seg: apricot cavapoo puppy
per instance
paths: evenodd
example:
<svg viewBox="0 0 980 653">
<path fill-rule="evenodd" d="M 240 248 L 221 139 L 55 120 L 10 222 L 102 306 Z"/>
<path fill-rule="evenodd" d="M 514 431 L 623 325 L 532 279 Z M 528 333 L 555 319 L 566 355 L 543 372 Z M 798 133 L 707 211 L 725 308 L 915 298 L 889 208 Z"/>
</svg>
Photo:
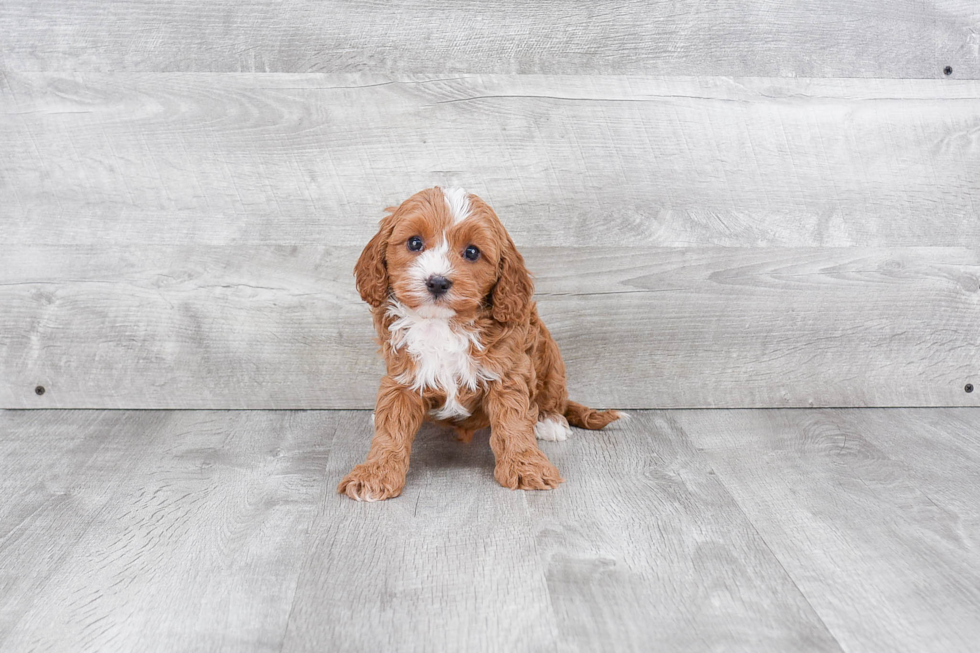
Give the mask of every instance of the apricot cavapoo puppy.
<svg viewBox="0 0 980 653">
<path fill-rule="evenodd" d="M 435 188 L 422 190 L 389 212 L 357 261 L 354 271 L 359 294 L 370 305 L 387 371 L 381 381 L 374 418 L 375 433 L 366 462 L 356 466 L 338 486 L 338 491 L 358 500 L 375 501 L 398 496 L 404 486 L 413 438 L 426 418 L 454 428 L 460 441 L 469 442 L 475 430 L 491 426 L 490 444 L 496 459 L 495 478 L 502 486 L 513 489 L 552 489 L 562 482 L 560 474 L 538 447 L 535 440 L 565 440 L 570 433 L 569 425 L 599 430 L 620 416 L 616 411 L 596 411 L 568 400 L 564 365 L 558 348 L 532 302 L 533 284 L 520 253 L 493 210 L 481 199 L 462 190 Z"/>
</svg>

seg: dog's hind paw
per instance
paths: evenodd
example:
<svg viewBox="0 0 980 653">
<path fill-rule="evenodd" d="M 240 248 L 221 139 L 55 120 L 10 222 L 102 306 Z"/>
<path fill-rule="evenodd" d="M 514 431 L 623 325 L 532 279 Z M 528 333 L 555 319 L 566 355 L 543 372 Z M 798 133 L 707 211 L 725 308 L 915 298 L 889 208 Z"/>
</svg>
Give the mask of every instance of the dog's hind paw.
<svg viewBox="0 0 980 653">
<path fill-rule="evenodd" d="M 537 439 L 545 441 L 565 441 L 571 434 L 571 430 L 565 416 L 551 414 L 553 415 L 544 415 L 535 425 L 535 434 Z"/>
</svg>

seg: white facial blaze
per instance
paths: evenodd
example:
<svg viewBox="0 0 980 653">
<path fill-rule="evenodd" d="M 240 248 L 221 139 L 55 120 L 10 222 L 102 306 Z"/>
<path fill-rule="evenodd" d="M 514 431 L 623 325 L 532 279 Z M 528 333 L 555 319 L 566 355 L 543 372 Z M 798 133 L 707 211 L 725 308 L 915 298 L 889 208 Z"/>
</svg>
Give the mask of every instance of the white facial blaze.
<svg viewBox="0 0 980 653">
<path fill-rule="evenodd" d="M 443 188 L 442 190 L 454 224 L 458 224 L 464 220 L 469 216 L 471 209 L 468 192 L 461 188 Z"/>
<path fill-rule="evenodd" d="M 426 282 L 432 277 L 444 277 L 452 281 L 454 269 L 449 250 L 449 242 L 446 232 L 441 233 L 441 240 L 431 243 L 426 243 L 426 249 L 420 254 L 412 265 L 409 273 L 415 281 L 415 299 L 419 300 L 421 308 L 427 304 L 435 306 L 432 302 L 426 287 Z M 458 224 L 469 216 L 471 209 L 468 193 L 460 188 L 449 188 L 442 190 L 450 214 L 453 220 L 453 224 Z M 448 293 L 451 297 L 452 290 Z"/>
<path fill-rule="evenodd" d="M 463 418 L 471 414 L 457 399 L 459 388 L 464 387 L 475 391 L 480 384 L 498 377 L 494 374 L 479 367 L 470 355 L 471 348 L 482 349 L 477 332 L 452 323 L 446 316 L 428 317 L 392 299 L 389 304 L 388 315 L 397 318 L 390 326 L 391 342 L 395 349 L 406 348 L 415 363 L 414 371 L 394 379 L 419 391 L 429 388 L 443 391 L 446 395 L 445 405 L 433 414 L 437 419 Z"/>
<path fill-rule="evenodd" d="M 410 269 L 410 274 L 417 284 L 417 295 L 420 300 L 425 300 L 429 298 L 426 283 L 430 277 L 439 276 L 452 279 L 453 267 L 449 257 L 449 249 L 448 240 L 445 233 L 443 233 L 441 242 L 432 247 L 425 250 L 416 258 Z"/>
</svg>

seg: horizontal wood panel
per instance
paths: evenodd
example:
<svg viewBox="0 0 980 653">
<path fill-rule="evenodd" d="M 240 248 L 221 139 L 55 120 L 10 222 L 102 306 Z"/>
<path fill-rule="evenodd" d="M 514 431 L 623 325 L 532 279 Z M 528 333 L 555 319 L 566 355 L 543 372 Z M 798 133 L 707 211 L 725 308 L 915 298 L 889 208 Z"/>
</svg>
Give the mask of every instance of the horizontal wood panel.
<svg viewBox="0 0 980 653">
<path fill-rule="evenodd" d="M 338 0 L 211 2 L 137 0 L 125 3 L 84 0 L 65 5 L 57 0 L 6 0 L 0 12 L 0 64 L 12 69 L 36 71 L 339 72 L 370 70 L 415 73 L 493 72 L 500 73 L 629 73 L 835 77 L 938 77 L 946 64 L 958 75 L 976 78 L 980 72 L 977 42 L 980 13 L 974 0 L 826 0 L 822 2 L 759 0 L 725 0 L 707 3 L 691 0 L 657 3 L 628 0 L 591 2 L 499 0 L 444 3 L 414 0 L 353 2 Z"/>
<path fill-rule="evenodd" d="M 965 248 L 523 248 L 537 279 L 539 308 L 568 362 L 571 397 L 601 407 L 706 407 L 976 405 L 980 394 L 963 392 L 966 383 L 980 384 L 980 254 Z M 381 371 L 367 309 L 355 295 L 351 271 L 358 248 L 318 246 L 66 246 L 0 247 L 0 332 L 0 407 L 207 408 L 364 408 L 372 406 Z M 33 393 L 38 383 L 48 390 L 42 397 Z"/>
<path fill-rule="evenodd" d="M 519 244 L 542 246 L 955 246 L 980 241 L 980 82 L 948 80 L 831 80 L 553 76 L 393 77 L 373 75 L 10 74 L 0 78 L 0 242 L 8 244 L 119 243 L 191 244 L 280 243 L 360 246 L 371 236 L 383 208 L 433 184 L 460 185 L 481 195 L 495 207 Z"/>
</svg>

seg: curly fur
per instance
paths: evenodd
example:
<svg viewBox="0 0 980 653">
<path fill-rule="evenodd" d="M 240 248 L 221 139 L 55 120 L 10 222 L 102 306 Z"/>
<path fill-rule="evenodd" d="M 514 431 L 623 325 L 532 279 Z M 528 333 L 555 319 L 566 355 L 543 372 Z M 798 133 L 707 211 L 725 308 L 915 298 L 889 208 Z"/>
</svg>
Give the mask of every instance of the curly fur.
<svg viewBox="0 0 980 653">
<path fill-rule="evenodd" d="M 564 440 L 570 432 L 568 425 L 598 430 L 621 416 L 617 411 L 596 411 L 567 399 L 565 368 L 557 345 L 540 319 L 533 301 L 533 282 L 522 257 L 493 210 L 478 197 L 461 190 L 433 188 L 416 193 L 380 221 L 379 230 L 364 249 L 355 266 L 356 288 L 370 306 L 387 372 L 381 381 L 375 412 L 375 435 L 366 461 L 356 466 L 338 486 L 338 491 L 354 499 L 372 501 L 398 496 L 403 488 L 414 435 L 426 418 L 454 428 L 460 441 L 469 442 L 475 430 L 491 426 L 490 444 L 496 459 L 494 476 L 502 486 L 513 489 L 554 489 L 564 480 L 539 448 L 536 440 Z M 435 271 L 453 283 L 448 292 L 435 298 L 426 288 L 425 282 Z M 423 240 L 423 249 L 414 252 L 408 245 L 413 237 Z M 467 259 L 464 252 L 472 245 L 480 251 L 476 260 Z"/>
</svg>

